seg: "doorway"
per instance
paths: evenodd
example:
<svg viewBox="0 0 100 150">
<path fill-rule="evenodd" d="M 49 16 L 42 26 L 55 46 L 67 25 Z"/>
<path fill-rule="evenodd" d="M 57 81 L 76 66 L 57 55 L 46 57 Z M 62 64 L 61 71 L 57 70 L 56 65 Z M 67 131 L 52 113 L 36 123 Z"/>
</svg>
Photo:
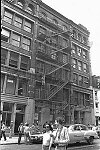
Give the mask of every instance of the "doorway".
<svg viewBox="0 0 100 150">
<path fill-rule="evenodd" d="M 16 113 L 15 124 L 14 133 L 17 134 L 18 134 L 18 128 L 21 122 L 23 123 L 24 119 L 24 114 L 18 113 Z"/>
</svg>

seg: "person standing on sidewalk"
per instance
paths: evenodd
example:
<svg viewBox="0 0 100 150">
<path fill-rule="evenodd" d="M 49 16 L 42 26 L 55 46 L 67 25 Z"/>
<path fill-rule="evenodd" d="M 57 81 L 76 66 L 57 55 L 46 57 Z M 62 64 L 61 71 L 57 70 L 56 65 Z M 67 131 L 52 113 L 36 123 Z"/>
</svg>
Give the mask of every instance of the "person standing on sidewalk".
<svg viewBox="0 0 100 150">
<path fill-rule="evenodd" d="M 24 130 L 25 142 L 25 144 L 28 144 L 28 139 L 29 141 L 29 145 L 31 141 L 29 134 L 30 134 L 30 128 L 28 123 L 25 123 Z"/>
<path fill-rule="evenodd" d="M 59 118 L 56 118 L 55 123 L 57 127 L 54 137 L 54 142 L 56 145 L 55 150 L 67 150 L 67 148 L 69 140 L 69 135 L 67 127 L 64 127 L 63 124 L 63 119 L 61 117 L 57 117 Z"/>
<path fill-rule="evenodd" d="M 20 144 L 21 140 L 21 138 L 24 132 L 24 127 L 22 122 L 18 128 L 18 133 L 19 131 L 18 136 L 18 144 Z"/>
<path fill-rule="evenodd" d="M 1 139 L 3 134 L 3 136 L 5 141 L 6 141 L 6 137 L 5 133 L 6 127 L 4 121 L 1 125 Z"/>
<path fill-rule="evenodd" d="M 13 130 L 13 121 L 11 121 L 10 125 L 10 129 L 9 138 L 12 138 Z"/>
<path fill-rule="evenodd" d="M 43 141 L 42 146 L 42 150 L 51 150 L 53 148 L 51 147 L 53 142 L 52 131 L 53 130 L 50 124 L 48 123 L 46 123 L 45 128 L 46 131 L 43 135 Z"/>
</svg>

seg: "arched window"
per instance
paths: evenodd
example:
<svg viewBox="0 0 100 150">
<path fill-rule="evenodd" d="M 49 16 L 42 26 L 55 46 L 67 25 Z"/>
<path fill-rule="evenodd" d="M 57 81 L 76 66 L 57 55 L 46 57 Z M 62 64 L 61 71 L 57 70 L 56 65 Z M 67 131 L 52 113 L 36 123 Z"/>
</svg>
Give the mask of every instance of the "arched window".
<svg viewBox="0 0 100 150">
<path fill-rule="evenodd" d="M 28 13 L 33 14 L 35 13 L 35 9 L 33 5 L 29 4 L 26 10 Z"/>
<path fill-rule="evenodd" d="M 64 25 L 63 24 L 63 29 L 64 31 L 68 31 L 68 27 Z"/>
<path fill-rule="evenodd" d="M 19 7 L 22 9 L 24 5 L 24 1 L 20 0 L 18 0 L 17 5 Z"/>
</svg>

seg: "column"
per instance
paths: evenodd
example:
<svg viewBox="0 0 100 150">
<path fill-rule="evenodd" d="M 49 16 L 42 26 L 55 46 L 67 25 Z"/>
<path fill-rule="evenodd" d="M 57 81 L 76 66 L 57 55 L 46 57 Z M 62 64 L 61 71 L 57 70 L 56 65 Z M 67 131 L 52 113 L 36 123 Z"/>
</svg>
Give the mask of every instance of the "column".
<svg viewBox="0 0 100 150">
<path fill-rule="evenodd" d="M 20 69 L 21 61 L 21 55 L 19 55 L 18 67 L 18 69 Z"/>
<path fill-rule="evenodd" d="M 19 79 L 18 76 L 16 80 L 18 80 L 16 82 L 15 95 L 18 95 L 18 87 Z"/>
<path fill-rule="evenodd" d="M 7 74 L 5 74 L 5 76 L 3 88 L 3 93 L 5 93 L 6 89 L 7 76 Z"/>
<path fill-rule="evenodd" d="M 78 111 L 78 123 L 81 123 L 80 116 L 80 111 Z"/>
<path fill-rule="evenodd" d="M 26 107 L 25 114 L 25 122 L 27 122 L 31 125 L 34 121 L 35 107 L 35 100 L 28 98 L 28 102 L 26 103 L 28 103 Z"/>
<path fill-rule="evenodd" d="M 3 102 L 1 102 L 0 109 L 1 107 L 1 112 L 3 112 Z M 0 127 L 1 127 L 2 115 L 1 113 L 0 116 Z"/>
<path fill-rule="evenodd" d="M 14 125 L 13 126 L 13 134 L 14 132 L 15 123 L 16 113 L 16 104 L 17 106 L 16 102 L 13 106 L 12 111 L 11 122 L 12 120 Z"/>
<path fill-rule="evenodd" d="M 50 109 L 47 107 L 43 108 L 41 110 L 41 124 L 43 125 L 46 121 L 50 121 Z"/>
</svg>

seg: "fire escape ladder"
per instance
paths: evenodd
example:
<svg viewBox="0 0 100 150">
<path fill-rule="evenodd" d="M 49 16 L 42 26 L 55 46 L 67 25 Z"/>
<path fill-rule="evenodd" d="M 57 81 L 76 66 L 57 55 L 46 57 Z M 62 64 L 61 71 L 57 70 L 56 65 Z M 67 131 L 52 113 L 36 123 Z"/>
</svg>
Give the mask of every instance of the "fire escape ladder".
<svg viewBox="0 0 100 150">
<path fill-rule="evenodd" d="M 47 99 L 49 100 L 61 90 L 68 82 L 69 81 L 62 83 L 62 84 L 50 92 L 50 94 Z"/>
</svg>

